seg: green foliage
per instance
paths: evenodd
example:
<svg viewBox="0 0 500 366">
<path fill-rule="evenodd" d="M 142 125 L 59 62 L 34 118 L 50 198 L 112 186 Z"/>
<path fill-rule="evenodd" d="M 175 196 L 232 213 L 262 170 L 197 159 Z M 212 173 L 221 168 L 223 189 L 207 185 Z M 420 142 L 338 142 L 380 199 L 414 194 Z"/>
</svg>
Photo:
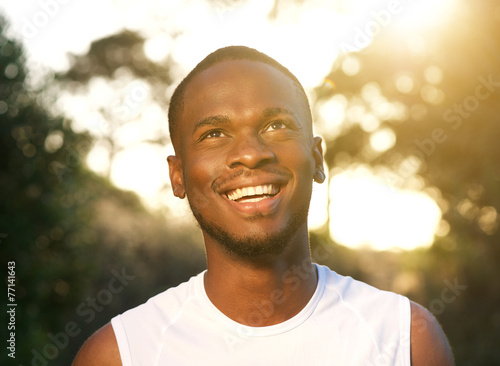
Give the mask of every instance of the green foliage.
<svg viewBox="0 0 500 366">
<path fill-rule="evenodd" d="M 494 18 L 496 1 L 464 1 L 468 6 L 454 23 L 462 26 L 439 35 L 418 34 L 404 42 L 398 37 L 383 32 L 369 47 L 358 53 L 343 55 L 333 66 L 329 78 L 335 82 L 336 90 L 328 83 L 315 90 L 318 104 L 340 95 L 346 98 L 347 108 L 362 105 L 364 112 L 375 114 L 380 104 L 363 97 L 363 89 L 376 86 L 385 101 L 403 107 L 403 114 L 379 114 L 380 128 L 389 127 L 396 135 L 396 145 L 381 153 L 369 149 L 370 132 L 358 120 L 346 118 L 337 136 L 326 139 L 326 164 L 332 168 L 347 162 L 390 168 L 396 174 L 386 179 L 395 186 L 405 186 L 415 173 L 434 194 L 449 226 L 449 234 L 437 238 L 431 249 L 397 253 L 348 249 L 330 241 L 328 231 L 311 234 L 312 253 L 318 253 L 316 259 L 342 274 L 349 275 L 381 288 L 402 293 L 427 307 L 437 316 L 450 340 L 458 365 L 491 365 L 500 363 L 500 287 L 496 281 L 500 276 L 500 231 L 497 224 L 500 207 L 500 129 L 499 125 L 500 85 L 500 22 Z M 49 336 L 62 333 L 70 322 L 76 323 L 80 332 L 61 348 L 51 364 L 68 364 L 85 338 L 119 312 L 139 304 L 160 291 L 181 282 L 205 266 L 200 241 L 145 210 L 135 195 L 118 190 L 85 168 L 85 157 L 94 141 L 91 135 L 73 132 L 70 120 L 49 115 L 25 85 L 26 73 L 22 48 L 11 40 L 0 37 L 0 235 L 0 253 L 5 262 L 16 260 L 17 340 L 19 359 L 29 364 L 35 351 L 42 354 L 53 341 Z M 94 42 L 86 55 L 73 56 L 71 69 L 47 82 L 62 88 L 83 87 L 95 76 L 112 80 L 125 71 L 151 84 L 156 102 L 166 105 L 165 90 L 171 85 L 170 60 L 160 65 L 148 61 L 143 52 L 144 39 L 133 32 L 123 32 Z M 107 305 L 98 299 L 94 309 L 89 301 L 105 295 L 111 279 L 122 270 L 133 278 Z M 353 57 L 362 67 L 355 75 L 344 73 L 342 63 Z M 415 54 L 411 41 L 420 37 L 431 50 L 424 54 Z M 441 70 L 443 79 L 433 84 L 425 78 L 431 67 Z M 410 76 L 413 86 L 405 91 L 396 82 L 402 76 Z M 158 138 L 157 143 L 166 144 L 166 138 Z"/>
<path fill-rule="evenodd" d="M 15 260 L 16 282 L 16 362 L 28 364 L 39 355 L 52 364 L 68 365 L 85 339 L 113 316 L 144 301 L 154 294 L 187 279 L 204 268 L 204 253 L 191 236 L 173 231 L 165 220 L 147 212 L 134 194 L 116 189 L 107 181 L 90 172 L 85 165 L 85 158 L 93 143 L 92 138 L 87 134 L 72 132 L 71 122 L 61 117 L 52 117 L 37 102 L 37 96 L 27 90 L 25 82 L 26 75 L 22 48 L 14 41 L 4 38 L 0 48 L 0 101 L 5 101 L 0 118 L 0 231 L 2 235 L 0 249 L 4 274 L 7 270 L 7 262 Z M 120 296 L 108 297 L 110 280 L 121 271 L 140 280 L 131 280 L 120 289 Z M 2 314 L 2 324 L 7 324 L 5 310 Z M 91 299 L 98 299 L 93 308 Z M 3 26 L 0 34 L 5 37 Z"/>
<path fill-rule="evenodd" d="M 337 138 L 327 141 L 326 163 L 333 168 L 339 160 L 368 164 L 375 168 L 388 167 L 397 173 L 396 177 L 388 177 L 388 183 L 403 186 L 415 170 L 424 180 L 425 186 L 438 188 L 437 198 L 450 229 L 448 235 L 437 239 L 430 250 L 405 253 L 399 256 L 399 273 L 418 277 L 419 286 L 408 286 L 407 295 L 429 307 L 438 303 L 446 286 L 445 281 L 456 282 L 468 287 L 441 311 L 435 311 L 452 344 L 458 365 L 491 365 L 500 363 L 500 356 L 496 347 L 500 342 L 500 288 L 496 279 L 500 278 L 500 230 L 498 230 L 500 206 L 500 119 L 497 112 L 500 101 L 500 24 L 494 15 L 498 2 L 485 1 L 480 4 L 468 0 L 466 8 L 453 23 L 463 25 L 440 35 L 416 34 L 429 50 L 426 54 L 415 56 L 410 39 L 406 42 L 398 35 L 382 34 L 370 46 L 358 53 L 345 55 L 335 64 L 328 78 L 334 81 L 339 91 L 348 101 L 347 109 L 354 105 L 361 105 L 366 113 L 376 114 L 374 108 L 379 107 L 362 96 L 366 85 L 377 86 L 388 102 L 403 105 L 406 111 L 402 119 L 392 116 L 380 117 L 381 128 L 387 127 L 393 130 L 397 138 L 395 146 L 383 152 L 367 151 L 371 131 L 364 130 L 356 120 L 348 120 Z M 351 56 L 362 66 L 355 76 L 344 73 L 341 66 Z M 357 268 L 360 278 L 380 286 L 374 271 L 364 268 Z M 317 89 L 320 102 L 331 99 L 335 93 L 328 84 Z M 442 80 L 434 84 L 425 79 L 426 72 L 433 68 L 442 70 Z M 411 77 L 412 87 L 407 90 L 397 88 L 397 79 L 402 75 Z M 344 254 L 330 261 L 332 267 L 343 266 Z M 385 272 L 388 259 L 380 258 L 376 271 Z M 352 257 L 363 257 L 361 253 L 346 254 Z M 386 288 L 397 290 L 397 286 L 387 284 Z"/>
</svg>

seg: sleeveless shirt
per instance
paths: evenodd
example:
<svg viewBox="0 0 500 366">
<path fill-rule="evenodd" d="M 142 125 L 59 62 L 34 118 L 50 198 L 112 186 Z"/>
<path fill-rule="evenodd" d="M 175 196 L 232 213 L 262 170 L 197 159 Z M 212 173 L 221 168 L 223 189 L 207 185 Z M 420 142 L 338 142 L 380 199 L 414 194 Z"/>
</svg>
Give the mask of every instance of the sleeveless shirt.
<svg viewBox="0 0 500 366">
<path fill-rule="evenodd" d="M 391 292 L 383 291 L 349 277 L 342 276 L 324 266 L 317 265 L 318 283 L 315 291 L 309 302 L 298 314 L 284 322 L 272 326 L 253 327 L 240 324 L 227 317 L 212 304 L 204 289 L 204 272 L 179 285 L 153 297 L 143 304 L 113 318 L 111 322 L 117 341 L 123 366 L 208 365 L 229 365 L 233 366 L 258 365 L 317 365 L 410 366 L 410 331 L 411 313 L 409 299 Z M 255 321 L 272 311 L 272 301 L 254 312 Z M 280 299 L 271 296 L 275 302 Z"/>
</svg>

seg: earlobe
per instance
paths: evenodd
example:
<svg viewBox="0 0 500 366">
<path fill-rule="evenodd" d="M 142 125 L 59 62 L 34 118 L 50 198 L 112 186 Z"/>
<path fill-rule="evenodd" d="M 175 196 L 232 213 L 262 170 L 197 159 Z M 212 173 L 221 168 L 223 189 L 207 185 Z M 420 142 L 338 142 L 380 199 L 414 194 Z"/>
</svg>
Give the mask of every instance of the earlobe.
<svg viewBox="0 0 500 366">
<path fill-rule="evenodd" d="M 176 156 L 168 156 L 167 159 L 169 167 L 169 175 L 172 188 L 174 196 L 182 199 L 186 196 L 185 188 L 183 180 L 182 167 L 182 163 L 180 159 Z"/>
<path fill-rule="evenodd" d="M 315 164 L 315 168 L 314 179 L 317 183 L 322 183 L 325 181 L 326 177 L 324 170 L 323 156 L 322 141 L 321 137 L 316 136 L 313 140 L 314 141 L 312 154 L 314 159 Z"/>
<path fill-rule="evenodd" d="M 314 177 L 314 181 L 318 183 L 322 183 L 324 182 L 326 178 L 323 172 L 324 171 L 319 170 L 315 173 Z"/>
</svg>

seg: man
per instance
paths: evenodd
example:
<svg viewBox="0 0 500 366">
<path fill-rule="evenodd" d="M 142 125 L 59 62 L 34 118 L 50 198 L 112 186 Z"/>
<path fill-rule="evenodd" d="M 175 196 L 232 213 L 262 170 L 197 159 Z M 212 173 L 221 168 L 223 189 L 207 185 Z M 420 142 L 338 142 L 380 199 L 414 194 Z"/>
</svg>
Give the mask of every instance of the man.
<svg viewBox="0 0 500 366">
<path fill-rule="evenodd" d="M 171 100 L 169 114 L 170 132 L 176 155 L 167 157 L 174 196 L 187 199 L 202 230 L 206 248 L 207 270 L 187 282 L 154 297 L 145 304 L 116 317 L 88 340 L 77 355 L 75 365 L 370 365 L 454 365 L 453 358 L 447 340 L 436 320 L 427 310 L 399 295 L 379 290 L 311 262 L 308 237 L 307 218 L 313 180 L 322 184 L 324 177 L 321 138 L 313 136 L 311 115 L 307 98 L 299 82 L 286 68 L 260 52 L 244 47 L 228 47 L 216 51 L 203 60 L 179 85 Z"/>
</svg>

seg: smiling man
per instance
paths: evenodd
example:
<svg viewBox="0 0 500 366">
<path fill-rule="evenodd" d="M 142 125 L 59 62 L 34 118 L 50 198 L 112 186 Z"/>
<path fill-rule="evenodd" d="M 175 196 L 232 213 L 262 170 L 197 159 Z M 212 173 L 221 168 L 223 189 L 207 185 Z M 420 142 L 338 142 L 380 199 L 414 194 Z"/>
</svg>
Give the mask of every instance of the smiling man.
<svg viewBox="0 0 500 366">
<path fill-rule="evenodd" d="M 86 342 L 77 356 L 75 365 L 399 365 L 453 365 L 453 358 L 447 340 L 435 318 L 425 309 L 402 296 L 379 290 L 311 262 L 308 236 L 307 217 L 313 182 L 323 183 L 324 177 L 321 138 L 313 136 L 311 114 L 306 95 L 298 80 L 284 67 L 264 54 L 246 47 L 227 47 L 209 54 L 177 87 L 170 104 L 169 127 L 176 155 L 168 157 L 170 177 L 174 195 L 182 199 L 186 197 L 203 233 L 207 258 L 207 270 L 184 283 L 152 298 L 146 303 L 114 318 Z"/>
</svg>

